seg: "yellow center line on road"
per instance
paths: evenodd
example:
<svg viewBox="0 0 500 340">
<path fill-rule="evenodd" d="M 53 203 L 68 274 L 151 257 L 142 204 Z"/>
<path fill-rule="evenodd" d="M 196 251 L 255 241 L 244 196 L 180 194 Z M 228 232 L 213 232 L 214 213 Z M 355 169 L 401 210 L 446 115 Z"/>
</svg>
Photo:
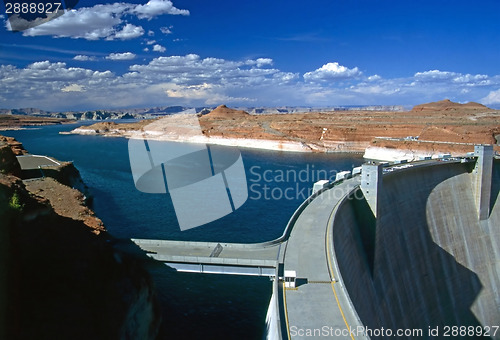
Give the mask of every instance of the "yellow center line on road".
<svg viewBox="0 0 500 340">
<path fill-rule="evenodd" d="M 283 295 L 284 309 L 285 315 L 286 327 L 287 331 L 288 339 L 291 339 L 290 332 L 289 322 L 288 317 L 287 307 L 286 300 L 286 291 L 285 282 L 283 282 Z"/>
<path fill-rule="evenodd" d="M 331 285 L 336 301 L 340 311 L 345 324 L 348 330 L 350 331 L 350 327 L 346 319 L 342 309 L 340 305 L 340 304 L 334 285 L 336 283 L 332 282 Z M 349 332 L 351 339 L 355 340 L 354 339 L 353 335 Z"/>
<path fill-rule="evenodd" d="M 331 278 L 332 279 L 331 286 L 340 312 L 342 316 L 344 322 L 349 332 L 351 339 L 354 340 L 354 338 L 350 330 L 351 329 L 346 319 L 338 298 L 334 284 L 337 282 L 333 274 L 333 267 L 331 258 L 330 253 L 331 255 L 330 248 L 330 240 L 332 225 L 332 220 L 335 213 L 340 203 L 340 200 L 332 211 L 327 224 L 326 241 L 325 239 L 326 245 L 327 253 L 326 255 Z"/>
</svg>

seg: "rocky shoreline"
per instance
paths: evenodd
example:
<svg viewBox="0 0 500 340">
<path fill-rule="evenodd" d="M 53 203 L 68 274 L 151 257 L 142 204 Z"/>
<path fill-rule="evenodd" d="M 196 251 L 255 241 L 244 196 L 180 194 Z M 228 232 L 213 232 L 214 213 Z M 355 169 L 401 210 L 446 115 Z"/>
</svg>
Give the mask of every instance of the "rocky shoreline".
<svg viewBox="0 0 500 340">
<path fill-rule="evenodd" d="M 90 128 L 78 128 L 71 131 L 70 134 L 91 135 L 99 135 L 105 137 L 121 137 L 133 139 L 145 139 L 159 141 L 165 141 L 187 143 L 212 144 L 227 146 L 253 148 L 267 150 L 273 150 L 299 152 L 311 152 L 314 150 L 308 145 L 300 142 L 256 139 L 230 138 L 201 136 L 183 136 L 171 138 L 167 136 L 157 135 L 149 131 L 138 131 L 132 130 L 128 131 L 110 130 L 103 132 Z"/>
<path fill-rule="evenodd" d="M 25 129 L 27 126 L 32 127 L 51 125 L 58 125 L 67 123 L 71 123 L 72 121 L 68 119 L 55 118 L 41 117 L 21 115 L 10 115 L 2 114 L 0 117 L 0 131 L 5 130 L 18 130 Z"/>
</svg>

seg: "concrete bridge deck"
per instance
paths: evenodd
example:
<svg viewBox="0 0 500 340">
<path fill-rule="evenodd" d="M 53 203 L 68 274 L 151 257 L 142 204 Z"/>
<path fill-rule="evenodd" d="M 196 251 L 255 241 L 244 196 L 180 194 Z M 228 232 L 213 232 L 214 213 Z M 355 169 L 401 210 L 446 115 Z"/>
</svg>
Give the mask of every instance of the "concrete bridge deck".
<svg viewBox="0 0 500 340">
<path fill-rule="evenodd" d="M 274 276 L 280 250 L 281 244 L 270 244 L 266 243 L 254 244 L 221 243 L 211 242 L 172 241 L 165 240 L 132 239 L 132 241 L 145 251 L 154 259 L 163 262 L 179 271 L 209 273 L 233 274 L 265 276 Z"/>
</svg>

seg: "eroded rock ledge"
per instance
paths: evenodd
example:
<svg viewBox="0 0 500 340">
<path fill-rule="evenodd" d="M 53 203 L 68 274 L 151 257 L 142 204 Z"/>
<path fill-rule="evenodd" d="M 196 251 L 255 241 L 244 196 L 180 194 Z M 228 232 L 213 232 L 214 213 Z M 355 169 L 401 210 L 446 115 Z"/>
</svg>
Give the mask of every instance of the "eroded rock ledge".
<svg viewBox="0 0 500 340">
<path fill-rule="evenodd" d="M 0 143 L 0 339 L 155 339 L 160 323 L 160 314 L 152 282 L 139 259 L 116 250 L 113 246 L 115 239 L 107 233 L 101 222 L 85 204 L 82 193 L 51 178 L 23 182 L 19 176 L 19 166 L 15 164 L 15 153 L 5 140 Z"/>
</svg>

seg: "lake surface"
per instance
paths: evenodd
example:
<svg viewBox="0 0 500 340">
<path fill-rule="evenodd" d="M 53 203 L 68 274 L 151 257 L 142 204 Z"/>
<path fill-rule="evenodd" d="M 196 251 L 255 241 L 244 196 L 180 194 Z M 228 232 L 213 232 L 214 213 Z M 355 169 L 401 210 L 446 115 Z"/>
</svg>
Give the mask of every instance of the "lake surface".
<svg viewBox="0 0 500 340">
<path fill-rule="evenodd" d="M 240 148 L 246 173 L 249 197 L 243 206 L 227 216 L 202 226 L 184 231 L 180 230 L 170 196 L 166 194 L 148 194 L 138 191 L 135 187 L 131 172 L 127 139 L 96 136 L 60 135 L 60 131 L 70 131 L 79 124 L 53 126 L 13 131 L 0 131 L 3 135 L 16 137 L 31 154 L 49 155 L 64 161 L 73 161 L 94 197 L 93 209 L 111 234 L 119 238 L 141 238 L 252 243 L 271 240 L 280 236 L 293 212 L 305 199 L 316 181 L 322 179 L 333 179 L 338 171 L 349 170 L 363 163 L 362 155 L 346 154 L 317 154 L 271 151 Z M 270 281 L 266 278 L 180 273 L 170 271 L 165 265 L 149 268 L 158 290 L 163 312 L 162 338 L 185 339 L 213 338 L 228 339 L 261 339 L 265 331 L 265 316 L 272 291 Z"/>
</svg>

